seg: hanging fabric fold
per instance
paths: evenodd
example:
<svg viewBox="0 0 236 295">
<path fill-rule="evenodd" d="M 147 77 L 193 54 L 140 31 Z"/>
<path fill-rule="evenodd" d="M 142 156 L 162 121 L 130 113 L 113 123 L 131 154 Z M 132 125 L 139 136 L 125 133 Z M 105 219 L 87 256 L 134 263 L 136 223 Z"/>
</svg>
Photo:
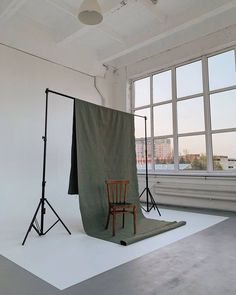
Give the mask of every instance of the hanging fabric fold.
<svg viewBox="0 0 236 295">
<path fill-rule="evenodd" d="M 72 144 L 70 183 L 69 186 L 69 194 L 79 194 L 80 208 L 83 224 L 86 233 L 91 236 L 123 245 L 127 245 L 178 227 L 184 225 L 185 221 L 176 222 L 148 219 L 143 216 L 139 202 L 139 196 L 136 163 L 134 129 L 134 115 L 100 106 L 80 100 L 75 100 L 74 107 L 74 114 Z M 108 206 L 104 181 L 107 179 L 125 179 L 129 180 L 128 195 L 128 202 L 136 203 L 137 207 L 137 234 L 133 235 L 133 221 L 131 215 L 127 215 L 124 228 L 121 227 L 122 223 L 121 219 L 117 218 L 116 223 L 116 235 L 112 237 L 111 227 L 105 231 L 105 227 L 108 211 Z"/>
</svg>

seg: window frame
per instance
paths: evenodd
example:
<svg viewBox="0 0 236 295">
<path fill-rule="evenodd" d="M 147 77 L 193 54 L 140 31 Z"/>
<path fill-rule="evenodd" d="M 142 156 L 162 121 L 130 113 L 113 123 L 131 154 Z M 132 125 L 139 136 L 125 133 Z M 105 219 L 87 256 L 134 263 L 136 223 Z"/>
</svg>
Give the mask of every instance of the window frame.
<svg viewBox="0 0 236 295">
<path fill-rule="evenodd" d="M 218 171 L 213 169 L 213 155 L 212 136 L 217 133 L 236 132 L 236 127 L 232 128 L 212 130 L 211 125 L 211 119 L 210 96 L 213 94 L 232 90 L 236 90 L 236 85 L 212 90 L 209 89 L 209 81 L 208 58 L 233 50 L 235 58 L 235 69 L 236 67 L 236 46 L 232 46 L 221 50 L 219 50 L 179 63 L 164 68 L 129 80 L 131 86 L 130 88 L 131 96 L 130 103 L 131 113 L 146 108 L 150 108 L 151 128 L 151 146 L 152 170 L 149 170 L 149 174 L 162 175 L 201 175 L 205 176 L 209 175 L 224 176 L 230 176 L 228 175 L 236 176 L 236 171 Z M 193 136 L 195 135 L 204 135 L 206 148 L 207 170 L 179 170 L 179 164 L 178 137 Z M 178 133 L 177 102 L 179 101 L 188 100 L 199 96 L 203 96 L 204 116 L 205 130 L 200 132 Z M 183 97 L 177 97 L 176 70 L 179 67 L 187 65 L 201 60 L 202 66 L 202 74 L 203 92 Z M 166 139 L 171 137 L 173 141 L 173 149 L 174 169 L 170 170 L 154 170 L 154 139 Z M 154 136 L 154 107 L 166 104 L 172 103 L 172 110 L 173 132 L 171 136 L 166 135 L 160 136 Z M 167 71 L 171 71 L 172 100 L 169 100 L 153 103 L 153 76 Z M 135 82 L 142 79 L 146 78 L 150 76 L 150 104 L 148 104 L 135 108 Z M 138 174 L 142 174 L 144 173 L 138 170 Z"/>
</svg>

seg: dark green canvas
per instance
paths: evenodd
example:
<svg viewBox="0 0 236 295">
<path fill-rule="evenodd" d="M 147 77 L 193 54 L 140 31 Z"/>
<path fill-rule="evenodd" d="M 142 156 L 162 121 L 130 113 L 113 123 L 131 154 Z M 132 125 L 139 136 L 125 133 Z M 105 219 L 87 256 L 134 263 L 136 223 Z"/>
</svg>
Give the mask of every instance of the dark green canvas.
<svg viewBox="0 0 236 295">
<path fill-rule="evenodd" d="M 131 244 L 138 241 L 184 225 L 186 222 L 170 222 L 148 219 L 143 216 L 139 202 L 139 196 L 136 165 L 134 127 L 134 120 L 133 115 L 123 112 L 110 109 L 79 100 L 75 100 L 74 109 L 74 118 L 72 144 L 72 158 L 69 190 L 69 194 L 79 194 L 80 208 L 85 232 L 90 236 L 125 245 Z M 132 202 L 137 204 L 137 234 L 133 235 L 133 222 L 131 214 L 126 214 L 125 228 L 123 230 L 121 219 L 117 218 L 116 225 L 116 235 L 112 238 L 111 227 L 111 222 L 108 230 L 105 229 L 108 207 L 104 181 L 107 179 L 129 179 L 128 202 Z"/>
</svg>

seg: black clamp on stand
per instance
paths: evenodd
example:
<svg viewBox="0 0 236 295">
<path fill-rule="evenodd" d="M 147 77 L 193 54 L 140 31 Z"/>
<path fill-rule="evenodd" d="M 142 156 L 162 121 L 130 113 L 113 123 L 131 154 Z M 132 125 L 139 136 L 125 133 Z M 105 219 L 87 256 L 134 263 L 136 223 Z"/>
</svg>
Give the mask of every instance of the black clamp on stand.
<svg viewBox="0 0 236 295">
<path fill-rule="evenodd" d="M 146 167 L 145 171 L 146 177 L 146 185 L 144 189 L 140 195 L 139 197 L 140 199 L 145 192 L 146 192 L 146 207 L 145 209 L 142 205 L 141 208 L 146 212 L 150 212 L 154 207 L 154 210 L 157 210 L 159 214 L 160 217 L 161 215 L 161 214 L 158 207 L 156 202 L 155 201 L 149 188 L 148 179 L 148 167 L 147 150 L 147 118 L 146 116 L 144 117 L 145 121 L 145 157 Z"/>
<path fill-rule="evenodd" d="M 42 138 L 44 142 L 43 164 L 43 168 L 42 187 L 42 196 L 40 200 L 31 222 L 24 239 L 22 245 L 24 245 L 29 234 L 32 228 L 34 229 L 39 236 L 41 236 L 45 235 L 59 222 L 61 223 L 69 234 L 71 234 L 71 233 L 57 213 L 49 202 L 45 197 L 45 190 L 46 182 L 45 178 L 46 174 L 46 165 L 47 143 L 47 128 L 48 106 L 48 97 L 49 89 L 46 89 L 45 94 L 46 92 L 46 98 L 45 119 L 45 132 L 43 137 Z M 45 231 L 44 230 L 44 219 L 46 212 L 45 204 L 46 205 L 47 204 L 51 210 L 55 215 L 57 217 L 57 221 L 53 224 Z M 40 225 L 37 220 L 37 216 L 39 212 L 40 210 Z"/>
</svg>

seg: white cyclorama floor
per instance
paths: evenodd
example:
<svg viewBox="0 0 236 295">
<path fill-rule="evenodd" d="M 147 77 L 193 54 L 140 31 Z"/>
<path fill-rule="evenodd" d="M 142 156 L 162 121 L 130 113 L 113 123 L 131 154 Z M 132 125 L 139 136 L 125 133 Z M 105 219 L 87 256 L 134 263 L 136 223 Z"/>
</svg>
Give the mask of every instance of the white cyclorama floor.
<svg viewBox="0 0 236 295">
<path fill-rule="evenodd" d="M 32 230 L 24 247 L 20 246 L 26 230 L 18 223 L 17 227 L 9 229 L 5 225 L 5 232 L 2 232 L 0 238 L 0 253 L 4 256 L 35 275 L 61 290 L 83 281 L 122 264 L 144 255 L 169 244 L 209 227 L 226 219 L 226 217 L 172 210 L 161 209 L 162 216 L 160 218 L 157 212 L 153 210 L 149 213 L 145 215 L 150 218 L 174 221 L 184 220 L 188 223 L 184 226 L 142 241 L 136 243 L 126 247 L 90 237 L 84 233 L 80 217 L 76 220 L 69 220 L 72 224 L 76 224 L 76 229 L 72 227 L 72 234 L 70 237 L 59 223 L 45 237 L 38 237 Z M 67 220 L 67 226 L 71 225 Z"/>
</svg>

